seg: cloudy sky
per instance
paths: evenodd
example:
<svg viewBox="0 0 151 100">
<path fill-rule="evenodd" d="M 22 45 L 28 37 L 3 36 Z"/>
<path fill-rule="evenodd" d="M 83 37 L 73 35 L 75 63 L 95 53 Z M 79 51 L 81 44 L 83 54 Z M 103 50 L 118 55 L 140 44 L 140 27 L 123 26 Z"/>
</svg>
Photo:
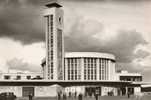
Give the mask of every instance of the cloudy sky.
<svg viewBox="0 0 151 100">
<path fill-rule="evenodd" d="M 125 69 L 131 72 L 138 72 L 144 74 L 144 81 L 151 81 L 151 27 L 151 13 L 150 15 L 151 7 L 151 0 L 60 0 L 63 6 L 64 12 L 65 13 L 64 18 L 65 28 L 64 32 L 65 36 L 65 51 L 78 51 L 103 52 L 112 53 L 116 56 L 118 69 Z M 52 0 L 0 0 L 0 63 L 0 68 L 1 72 L 8 72 L 8 68 L 15 72 L 18 71 L 36 72 L 40 72 L 41 68 L 40 64 L 43 57 L 45 57 L 45 31 L 43 15 L 42 15 L 45 8 L 43 5 Z"/>
</svg>

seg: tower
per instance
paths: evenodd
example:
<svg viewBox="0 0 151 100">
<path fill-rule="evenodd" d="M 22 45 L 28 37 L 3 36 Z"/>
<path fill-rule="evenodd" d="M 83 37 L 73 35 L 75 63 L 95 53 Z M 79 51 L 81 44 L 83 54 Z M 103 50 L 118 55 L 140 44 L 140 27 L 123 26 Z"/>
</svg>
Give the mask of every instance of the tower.
<svg viewBox="0 0 151 100">
<path fill-rule="evenodd" d="M 62 7 L 57 1 L 53 1 L 47 4 L 46 5 L 47 9 L 45 9 L 44 18 L 45 18 L 46 30 L 46 67 L 44 75 L 44 78 L 50 80 L 63 80 L 64 78 L 63 72 L 64 62 L 64 45 L 63 28 L 63 10 L 61 9 Z"/>
</svg>

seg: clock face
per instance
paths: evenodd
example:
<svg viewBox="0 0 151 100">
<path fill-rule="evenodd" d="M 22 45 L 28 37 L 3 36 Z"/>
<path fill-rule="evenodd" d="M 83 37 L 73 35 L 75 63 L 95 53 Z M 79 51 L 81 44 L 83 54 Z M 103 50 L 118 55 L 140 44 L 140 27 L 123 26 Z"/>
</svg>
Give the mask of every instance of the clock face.
<svg viewBox="0 0 151 100">
<path fill-rule="evenodd" d="M 61 23 L 62 25 L 62 18 L 60 16 L 58 20 L 60 25 Z"/>
</svg>

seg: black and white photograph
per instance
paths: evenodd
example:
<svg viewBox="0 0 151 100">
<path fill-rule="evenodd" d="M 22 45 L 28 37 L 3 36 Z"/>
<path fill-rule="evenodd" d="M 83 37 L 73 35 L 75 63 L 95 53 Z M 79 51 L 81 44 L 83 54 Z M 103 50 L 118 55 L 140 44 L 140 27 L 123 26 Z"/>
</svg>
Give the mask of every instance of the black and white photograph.
<svg viewBox="0 0 151 100">
<path fill-rule="evenodd" d="M 151 98 L 151 0 L 0 0 L 0 100 L 150 100 Z"/>
</svg>

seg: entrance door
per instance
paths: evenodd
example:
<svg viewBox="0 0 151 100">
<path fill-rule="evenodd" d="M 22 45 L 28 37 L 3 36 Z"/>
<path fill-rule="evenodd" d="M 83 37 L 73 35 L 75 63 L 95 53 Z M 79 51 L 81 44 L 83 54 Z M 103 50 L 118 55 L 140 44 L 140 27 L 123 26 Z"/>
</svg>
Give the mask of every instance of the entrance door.
<svg viewBox="0 0 151 100">
<path fill-rule="evenodd" d="M 34 97 L 34 87 L 23 87 L 22 90 L 22 95 L 23 97 L 27 97 L 32 94 Z"/>
<path fill-rule="evenodd" d="M 85 91 L 86 96 L 91 96 L 96 94 L 97 93 L 99 95 L 101 95 L 101 87 L 87 87 L 86 86 Z"/>
</svg>

